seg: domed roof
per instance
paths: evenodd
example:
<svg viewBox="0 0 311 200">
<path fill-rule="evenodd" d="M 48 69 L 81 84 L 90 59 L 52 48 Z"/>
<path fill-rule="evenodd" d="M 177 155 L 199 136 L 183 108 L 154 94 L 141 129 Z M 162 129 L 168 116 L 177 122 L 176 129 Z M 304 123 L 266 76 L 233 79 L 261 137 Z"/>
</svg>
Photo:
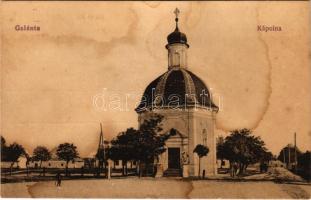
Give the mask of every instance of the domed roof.
<svg viewBox="0 0 311 200">
<path fill-rule="evenodd" d="M 178 24 L 178 15 L 180 11 L 179 11 L 177 7 L 174 12 L 176 15 L 175 21 L 176 23 L 176 27 L 174 31 L 175 32 L 170 33 L 167 37 L 168 44 L 167 43 L 166 48 L 168 48 L 168 45 L 174 44 L 178 43 L 180 44 L 184 44 L 188 47 L 190 46 L 187 43 L 187 39 L 186 34 L 183 33 L 179 31 Z"/>
<path fill-rule="evenodd" d="M 181 107 L 185 108 L 194 107 L 194 106 L 208 108 L 218 112 L 218 108 L 213 102 L 210 93 L 207 87 L 201 79 L 191 72 L 183 68 L 172 68 L 157 78 L 148 85 L 144 92 L 143 96 L 139 105 L 135 110 L 139 113 L 154 108 L 172 108 Z"/>
<path fill-rule="evenodd" d="M 167 36 L 168 45 L 172 44 L 179 43 L 187 45 L 188 48 L 190 46 L 187 43 L 187 39 L 186 34 L 183 33 L 179 31 L 178 27 L 176 27 L 175 31 L 171 33 Z"/>
</svg>

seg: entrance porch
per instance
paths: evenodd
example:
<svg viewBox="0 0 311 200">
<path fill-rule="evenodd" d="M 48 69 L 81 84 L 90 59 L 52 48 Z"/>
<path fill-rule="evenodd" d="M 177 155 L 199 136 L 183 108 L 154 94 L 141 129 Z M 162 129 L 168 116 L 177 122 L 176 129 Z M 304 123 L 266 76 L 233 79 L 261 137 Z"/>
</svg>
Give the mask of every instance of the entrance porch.
<svg viewBox="0 0 311 200">
<path fill-rule="evenodd" d="M 177 134 L 173 134 L 166 142 L 166 151 L 160 156 L 157 173 L 156 176 L 159 177 L 165 176 L 174 177 L 179 177 L 183 176 L 183 172 L 184 164 L 186 164 L 184 159 L 185 155 L 188 155 L 188 139 L 181 134 L 181 133 L 174 129 L 169 130 L 173 131 Z"/>
</svg>

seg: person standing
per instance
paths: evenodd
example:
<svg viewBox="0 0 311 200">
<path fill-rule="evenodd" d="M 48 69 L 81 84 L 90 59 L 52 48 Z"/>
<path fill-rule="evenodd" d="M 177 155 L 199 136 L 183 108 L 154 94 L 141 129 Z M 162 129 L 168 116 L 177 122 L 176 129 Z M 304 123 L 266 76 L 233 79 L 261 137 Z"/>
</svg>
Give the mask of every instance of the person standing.
<svg viewBox="0 0 311 200">
<path fill-rule="evenodd" d="M 56 186 L 59 187 L 61 186 L 61 175 L 59 171 L 56 176 Z"/>
</svg>

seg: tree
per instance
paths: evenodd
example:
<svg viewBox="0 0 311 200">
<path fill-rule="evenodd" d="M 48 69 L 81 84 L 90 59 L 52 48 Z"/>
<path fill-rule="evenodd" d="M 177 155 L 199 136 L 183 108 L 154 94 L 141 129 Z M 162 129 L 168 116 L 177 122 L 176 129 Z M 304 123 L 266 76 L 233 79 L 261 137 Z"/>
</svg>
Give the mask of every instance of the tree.
<svg viewBox="0 0 311 200">
<path fill-rule="evenodd" d="M 6 157 L 5 155 L 6 160 L 4 161 L 7 161 L 12 162 L 10 167 L 10 171 L 12 172 L 12 168 L 13 168 L 15 162 L 18 162 L 18 159 L 23 155 L 25 155 L 25 151 L 24 147 L 14 142 L 13 144 L 9 145 L 6 149 Z"/>
<path fill-rule="evenodd" d="M 193 151 L 193 152 L 197 154 L 199 158 L 199 178 L 200 176 L 200 172 L 201 162 L 201 158 L 205 156 L 207 156 L 207 155 L 209 152 L 209 148 L 201 144 L 198 144 Z"/>
<path fill-rule="evenodd" d="M 67 143 L 62 143 L 64 144 L 60 144 L 57 149 L 56 154 L 60 160 L 62 160 L 66 161 L 66 177 L 68 174 L 68 163 L 78 157 L 77 147 L 73 144 Z"/>
<path fill-rule="evenodd" d="M 30 162 L 32 158 L 25 150 L 24 156 L 26 159 L 26 163 L 27 177 L 29 174 L 29 162 Z"/>
<path fill-rule="evenodd" d="M 40 169 L 42 165 L 42 161 L 47 161 L 51 159 L 51 154 L 47 148 L 43 146 L 38 146 L 34 149 L 33 154 L 33 160 L 40 161 Z"/>
<path fill-rule="evenodd" d="M 247 129 L 239 129 L 241 130 L 237 130 L 231 131 L 231 134 L 225 138 L 225 140 L 223 148 L 225 159 L 228 159 L 230 162 L 231 167 L 232 167 L 232 163 L 237 163 L 240 170 L 239 171 L 240 174 L 244 172 L 249 164 L 258 162 L 267 152 L 264 141 L 262 141 L 260 137 L 257 137 L 253 136 L 251 130 Z"/>
<path fill-rule="evenodd" d="M 103 143 L 107 145 L 102 148 L 98 148 L 97 152 L 95 156 L 98 161 L 99 161 L 98 170 L 98 175 L 99 177 L 102 168 L 104 167 L 106 170 L 106 162 L 108 158 L 109 150 L 108 144 L 110 144 L 106 141 L 104 141 L 105 142 Z"/>
<path fill-rule="evenodd" d="M 6 161 L 7 159 L 7 147 L 5 138 L 2 136 L 1 137 L 1 161 Z"/>
<path fill-rule="evenodd" d="M 139 132 L 133 128 L 128 128 L 125 132 L 121 132 L 116 138 L 111 141 L 112 147 L 111 145 L 110 152 L 110 158 L 113 160 L 122 160 L 122 165 L 123 169 L 122 174 L 127 174 L 127 162 L 131 160 L 135 160 L 136 159 L 135 152 L 136 154 L 135 144 L 139 139 Z"/>
<path fill-rule="evenodd" d="M 21 155 L 22 156 L 25 152 L 24 147 L 16 143 L 14 143 L 10 145 L 7 148 L 7 160 L 13 162 L 12 164 L 13 166 L 15 162 L 17 162 Z"/>
<path fill-rule="evenodd" d="M 19 144 L 14 142 L 14 143 L 8 146 L 7 146 L 5 138 L 2 135 L 1 137 L 1 161 L 8 162 L 12 162 L 10 166 L 10 171 L 12 174 L 12 169 L 14 165 L 14 163 L 18 162 L 18 159 L 22 156 L 23 156 L 27 157 L 27 153 L 26 153 L 24 148 L 23 146 Z"/>
<path fill-rule="evenodd" d="M 138 136 L 138 140 L 134 145 L 134 146 L 136 150 L 136 157 L 140 164 L 140 169 L 141 169 L 141 164 L 144 163 L 146 172 L 147 173 L 148 168 L 151 163 L 153 164 L 155 160 L 159 160 L 159 155 L 166 151 L 165 147 L 165 142 L 171 135 L 175 133 L 174 131 L 169 131 L 168 133 L 164 133 L 160 134 L 158 133 L 163 130 L 162 129 L 161 125 L 163 118 L 163 116 L 157 114 L 153 114 L 149 119 L 145 119 L 143 123 L 140 126 L 138 131 L 139 135 Z M 140 176 L 142 172 L 141 170 L 140 170 Z"/>
<path fill-rule="evenodd" d="M 274 156 L 270 151 L 263 151 L 261 161 L 264 162 L 268 162 L 272 160 Z"/>
<path fill-rule="evenodd" d="M 223 136 L 221 136 L 217 138 L 216 145 L 216 153 L 217 151 L 216 155 L 217 159 L 219 159 L 221 162 L 221 169 L 223 165 L 223 161 L 225 158 L 225 153 L 226 155 L 224 144 L 225 140 Z"/>
<path fill-rule="evenodd" d="M 5 147 L 6 145 L 6 141 L 4 137 L 2 135 L 1 138 L 1 148 Z"/>
<path fill-rule="evenodd" d="M 306 151 L 305 153 L 300 154 L 297 160 L 298 161 L 297 166 L 298 170 L 298 174 L 302 176 L 304 178 L 309 181 L 311 180 L 311 153 L 310 151 Z"/>
<path fill-rule="evenodd" d="M 282 149 L 279 154 L 277 158 L 277 159 L 281 161 L 287 165 L 289 165 L 289 163 L 295 163 L 295 159 L 297 159 L 301 155 L 301 151 L 296 147 L 296 152 L 297 158 L 296 158 L 295 157 L 295 147 L 292 145 L 289 144 L 283 148 Z"/>
<path fill-rule="evenodd" d="M 142 174 L 142 164 L 144 164 L 147 173 L 148 166 L 152 163 L 153 164 L 155 159 L 159 160 L 158 159 L 159 155 L 165 152 L 165 142 L 175 131 L 171 131 L 168 133 L 159 134 L 160 130 L 162 132 L 161 123 L 164 117 L 159 115 L 155 114 L 149 117 L 149 119 L 145 119 L 143 123 L 140 126 L 138 130 L 131 128 L 127 129 L 126 131 L 121 133 L 112 141 L 112 145 L 110 149 L 110 156 L 113 160 L 118 159 L 122 160 L 124 164 L 129 160 L 133 160 L 138 161 L 139 169 L 139 176 L 143 175 Z"/>
</svg>

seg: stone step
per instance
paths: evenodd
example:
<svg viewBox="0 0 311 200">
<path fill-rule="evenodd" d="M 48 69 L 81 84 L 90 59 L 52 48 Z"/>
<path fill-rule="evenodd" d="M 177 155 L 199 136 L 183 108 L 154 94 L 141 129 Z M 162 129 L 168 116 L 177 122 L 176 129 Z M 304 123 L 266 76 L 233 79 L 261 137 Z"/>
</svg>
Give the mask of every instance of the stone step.
<svg viewBox="0 0 311 200">
<path fill-rule="evenodd" d="M 163 175 L 166 177 L 180 177 L 181 175 L 181 170 L 179 169 L 166 169 L 168 170 L 164 171 Z"/>
</svg>

